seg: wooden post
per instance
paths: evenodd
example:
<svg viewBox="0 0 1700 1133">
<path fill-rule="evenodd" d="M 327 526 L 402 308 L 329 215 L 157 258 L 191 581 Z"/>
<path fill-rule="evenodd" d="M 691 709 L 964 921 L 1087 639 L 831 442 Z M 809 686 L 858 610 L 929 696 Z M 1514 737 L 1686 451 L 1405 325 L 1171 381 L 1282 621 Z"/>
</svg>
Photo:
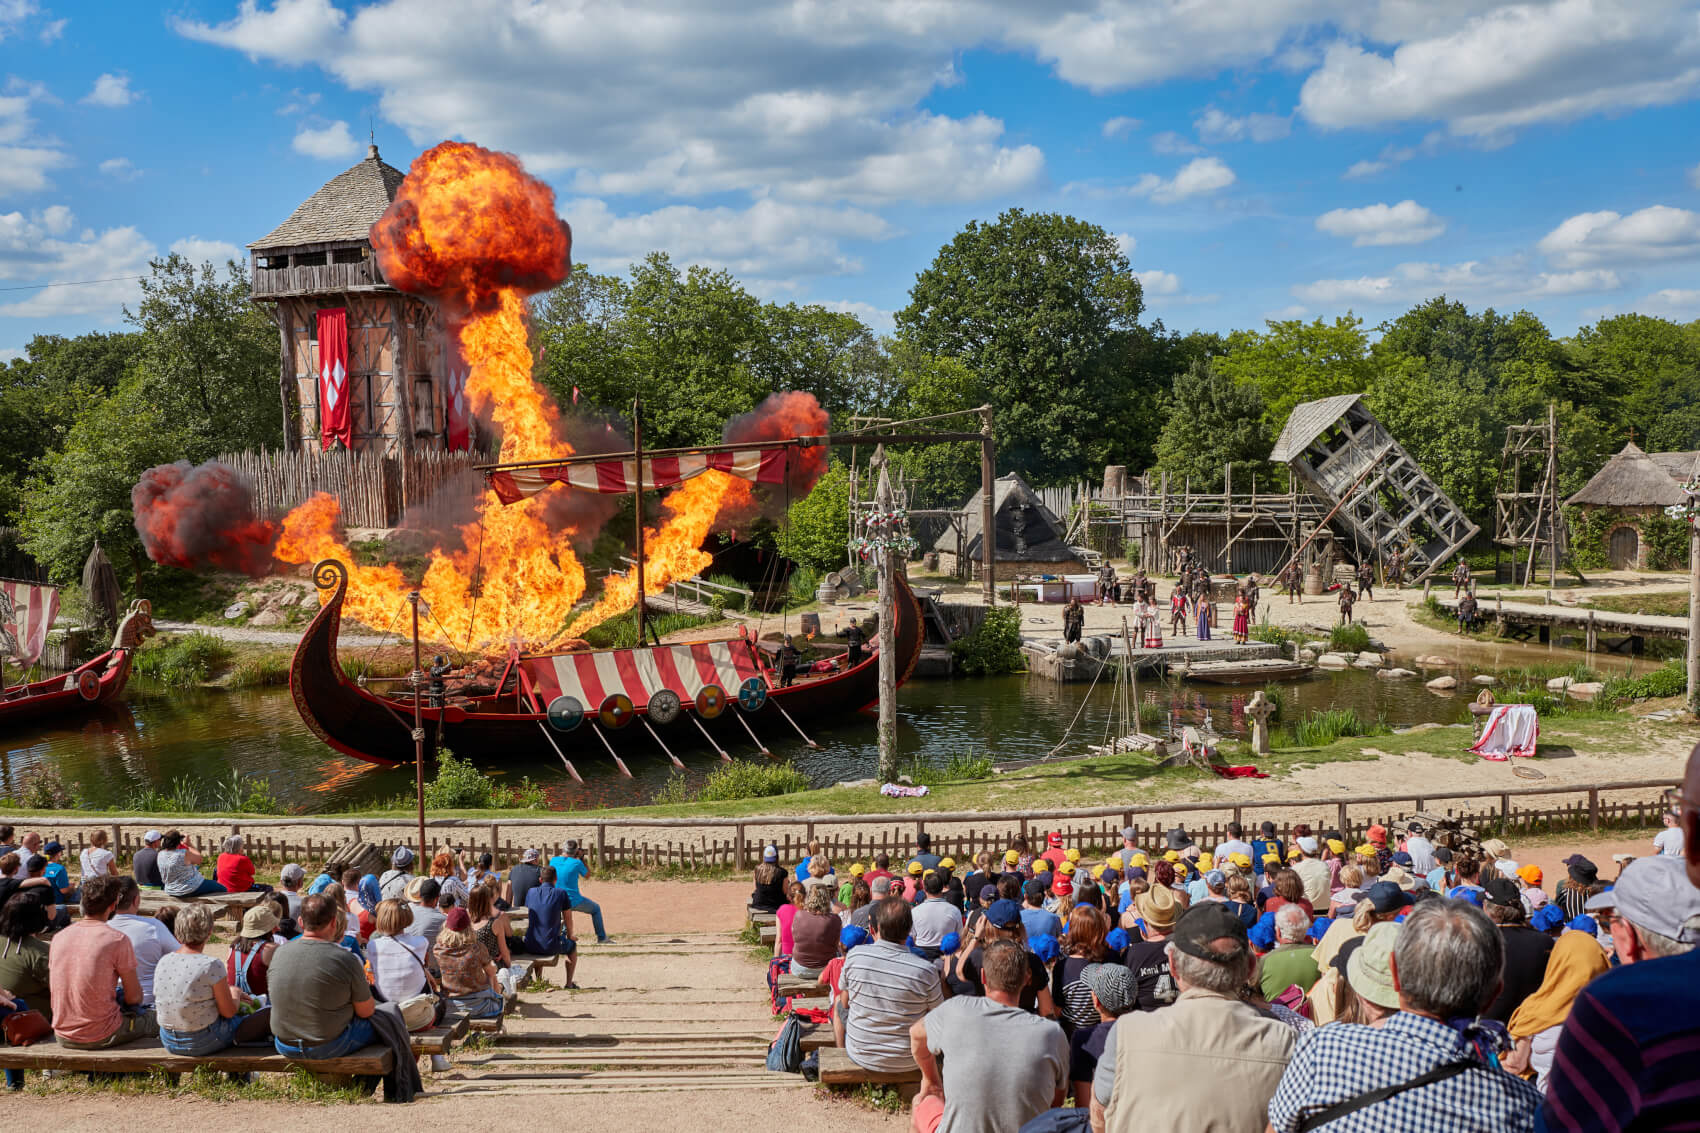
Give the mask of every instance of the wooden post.
<svg viewBox="0 0 1700 1133">
<path fill-rule="evenodd" d="M 735 826 L 735 835 L 733 845 L 733 864 L 735 869 L 745 869 L 746 826 L 740 823 Z"/>
<path fill-rule="evenodd" d="M 895 634 L 895 571 L 901 568 L 896 552 L 888 546 L 878 554 L 879 572 L 879 623 L 880 645 L 878 656 L 878 778 L 882 784 L 895 781 L 898 774 L 896 743 L 895 705 L 898 679 Z M 875 507 L 882 514 L 888 515 L 895 509 L 888 462 L 882 445 L 875 457 L 879 465 Z M 991 575 L 991 554 L 988 548 L 996 541 L 989 521 L 982 535 L 982 555 L 985 560 L 989 587 Z"/>
<path fill-rule="evenodd" d="M 1598 833 L 1600 826 L 1599 793 L 1597 788 L 1590 788 L 1588 792 L 1590 820 L 1590 828 L 1592 832 Z"/>
<path fill-rule="evenodd" d="M 982 492 L 982 545 L 983 589 L 986 604 L 989 608 L 996 605 L 995 468 L 995 445 L 992 408 L 989 404 L 980 408 L 982 441 L 981 466 Z"/>
<path fill-rule="evenodd" d="M 1339 801 L 1337 811 L 1338 826 L 1343 839 L 1349 838 L 1348 823 L 1348 809 L 1346 801 Z"/>
<path fill-rule="evenodd" d="M 606 824 L 599 824 L 597 828 L 595 852 L 595 863 L 598 869 L 601 869 L 604 863 L 604 854 L 606 843 Z"/>
<path fill-rule="evenodd" d="M 1689 543 L 1690 590 L 1689 623 L 1686 654 L 1687 676 L 1686 698 L 1690 712 L 1700 716 L 1700 517 L 1690 517 L 1691 532 Z M 1697 457 L 1691 475 L 1700 477 L 1700 457 Z M 1690 501 L 1692 506 L 1700 501 Z"/>
</svg>

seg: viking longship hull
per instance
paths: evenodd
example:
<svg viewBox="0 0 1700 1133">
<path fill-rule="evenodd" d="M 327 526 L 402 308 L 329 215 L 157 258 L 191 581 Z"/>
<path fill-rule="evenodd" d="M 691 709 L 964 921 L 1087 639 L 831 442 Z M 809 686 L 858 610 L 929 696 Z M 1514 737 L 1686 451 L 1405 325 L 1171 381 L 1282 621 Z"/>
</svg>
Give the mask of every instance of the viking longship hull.
<svg viewBox="0 0 1700 1133">
<path fill-rule="evenodd" d="M 764 743 L 797 735 L 793 727 L 844 719 L 878 702 L 878 660 L 874 653 L 847 669 L 780 688 L 750 642 L 740 641 L 696 645 L 521 656 L 511 662 L 495 695 L 448 698 L 446 704 L 421 707 L 427 757 L 441 746 L 481 761 L 523 764 L 608 760 L 611 750 L 621 756 L 708 748 L 751 751 L 751 731 Z M 304 633 L 292 660 L 289 690 L 305 724 L 335 751 L 387 767 L 414 762 L 413 705 L 409 695 L 384 696 L 347 677 L 337 660 L 337 643 L 348 578 L 344 565 L 329 560 L 315 567 L 315 583 L 332 592 Z M 894 633 L 879 636 L 896 651 L 899 684 L 913 672 L 924 636 L 917 600 L 899 573 Z M 564 732 L 551 728 L 546 712 L 552 699 L 572 695 L 588 710 L 578 728 Z M 598 721 L 598 706 L 616 693 L 630 699 L 630 714 L 613 728 Z M 748 712 L 736 701 L 740 684 L 759 676 L 767 693 L 760 707 Z M 662 688 L 677 694 L 681 706 L 669 723 L 651 712 L 650 698 Z M 709 685 L 725 691 L 723 710 L 712 718 L 695 708 L 696 694 Z"/>
<path fill-rule="evenodd" d="M 45 717 L 83 713 L 120 699 L 126 686 L 132 663 L 132 650 L 116 649 L 102 654 L 68 673 L 0 692 L 0 728 Z"/>
</svg>

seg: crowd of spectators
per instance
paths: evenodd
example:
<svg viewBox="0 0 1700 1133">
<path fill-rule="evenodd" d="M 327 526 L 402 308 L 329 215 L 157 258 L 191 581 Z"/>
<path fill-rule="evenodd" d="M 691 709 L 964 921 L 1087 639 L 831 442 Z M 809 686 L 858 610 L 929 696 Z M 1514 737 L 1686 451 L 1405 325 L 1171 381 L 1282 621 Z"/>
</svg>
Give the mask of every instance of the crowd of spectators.
<svg viewBox="0 0 1700 1133">
<path fill-rule="evenodd" d="M 923 843 L 913 859 L 841 865 L 844 880 L 818 844 L 791 870 L 767 847 L 749 903 L 778 917 L 777 954 L 793 973 L 826 985 L 835 1040 L 853 1064 L 873 1073 L 919 1075 L 912 1128 L 1049 1133 L 1065 1130 L 1223 1129 L 1286 1133 L 1374 1131 L 1629 1130 L 1688 1127 L 1700 1112 L 1695 1063 L 1700 1037 L 1700 746 L 1648 856 L 1620 858 L 1610 883 L 1591 860 L 1573 853 L 1554 885 L 1499 838 L 1455 849 L 1415 822 L 1370 827 L 1355 845 L 1342 832 L 1295 826 L 1286 840 L 1266 821 L 1250 836 L 1237 824 L 1208 852 L 1180 827 L 1147 849 L 1129 827 L 1118 850 L 1092 862 L 1053 832 L 1037 854 L 1022 840 L 960 866 Z"/>
</svg>

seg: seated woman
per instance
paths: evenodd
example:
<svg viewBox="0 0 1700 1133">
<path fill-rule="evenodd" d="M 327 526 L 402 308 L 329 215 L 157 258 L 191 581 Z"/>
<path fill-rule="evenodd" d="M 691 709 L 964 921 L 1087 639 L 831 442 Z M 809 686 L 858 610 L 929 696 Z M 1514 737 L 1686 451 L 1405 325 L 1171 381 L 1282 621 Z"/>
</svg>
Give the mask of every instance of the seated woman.
<svg viewBox="0 0 1700 1133">
<path fill-rule="evenodd" d="M 337 939 L 342 947 L 364 961 L 365 953 L 360 940 L 359 925 L 354 914 L 348 909 L 349 899 L 342 885 L 338 883 L 333 883 L 322 890 L 320 895 L 331 901 L 338 912 L 339 922 Z"/>
<path fill-rule="evenodd" d="M 375 918 L 375 929 L 368 943 L 369 963 L 374 989 L 384 1000 L 398 1003 L 418 996 L 432 987 L 432 980 L 427 964 L 430 945 L 424 937 L 406 932 L 412 923 L 413 915 L 407 903 L 396 898 L 380 902 Z"/>
<path fill-rule="evenodd" d="M 498 969 L 498 980 L 504 993 L 511 993 L 514 989 L 512 978 L 512 960 L 508 945 L 509 921 L 506 913 L 496 909 L 497 883 L 492 879 L 472 887 L 466 907 L 476 937 Z"/>
<path fill-rule="evenodd" d="M 253 860 L 244 853 L 245 841 L 244 836 L 238 833 L 231 835 L 224 840 L 215 868 L 215 878 L 227 891 L 234 893 L 258 891 L 270 893 L 272 886 L 255 882 L 255 868 Z"/>
<path fill-rule="evenodd" d="M 52 1011 L 49 976 L 49 944 L 38 936 L 48 929 L 47 906 L 26 891 L 10 897 L 0 909 L 0 987 L 4 987 L 16 998 L 26 999 L 30 1008 L 51 1019 Z"/>
<path fill-rule="evenodd" d="M 761 913 L 775 913 L 787 903 L 786 888 L 788 879 L 785 872 L 777 863 L 777 851 L 771 846 L 764 853 L 764 859 L 756 868 L 754 875 L 754 888 L 748 903 L 750 909 Z"/>
<path fill-rule="evenodd" d="M 268 995 L 269 991 L 267 972 L 278 945 L 274 935 L 279 922 L 275 907 L 268 902 L 247 910 L 243 917 L 241 928 L 226 959 L 226 974 L 228 982 L 239 991 L 254 996 Z"/>
<path fill-rule="evenodd" d="M 359 943 L 364 944 L 369 938 L 373 930 L 373 912 L 376 906 L 375 879 L 373 887 L 368 887 L 364 878 L 355 869 L 343 871 L 341 885 L 346 898 L 345 906 L 350 919 L 349 929 L 357 935 Z"/>
<path fill-rule="evenodd" d="M 458 853 L 443 849 L 435 855 L 431 863 L 430 876 L 437 879 L 439 884 L 439 907 L 446 908 L 451 904 L 464 907 L 469 893 L 465 871 Z"/>
<path fill-rule="evenodd" d="M 818 886 L 807 892 L 803 908 L 794 914 L 791 926 L 793 946 L 790 974 L 806 978 L 817 978 L 827 965 L 837 954 L 838 940 L 843 924 L 833 910 L 833 892 L 825 886 Z"/>
<path fill-rule="evenodd" d="M 157 863 L 166 893 L 178 897 L 188 897 L 229 892 L 225 886 L 214 880 L 203 877 L 198 868 L 204 856 L 192 846 L 184 834 L 177 830 L 169 830 L 163 837 Z"/>
<path fill-rule="evenodd" d="M 496 1018 L 502 1014 L 504 1003 L 495 964 L 472 930 L 471 920 L 466 909 L 456 906 L 449 911 L 433 950 L 441 976 L 441 988 L 446 997 L 448 1013 L 461 1012 L 474 1019 Z"/>
<path fill-rule="evenodd" d="M 153 991 L 162 1045 L 174 1054 L 204 1056 L 237 1044 L 272 1044 L 268 1008 L 260 1008 L 244 1015 L 242 1011 L 250 1002 L 227 983 L 225 965 L 202 953 L 213 927 L 213 910 L 198 904 L 181 909 L 175 931 L 182 948 L 161 958 L 155 969 Z"/>
<path fill-rule="evenodd" d="M 480 854 L 474 867 L 468 872 L 467 887 L 469 891 L 479 885 L 489 883 L 497 887 L 494 896 L 500 906 L 506 904 L 503 894 L 503 875 L 494 869 L 494 859 L 491 853 L 485 852 Z"/>
<path fill-rule="evenodd" d="M 273 936 L 280 943 L 286 942 L 300 935 L 298 926 L 290 911 L 290 903 L 285 893 L 275 892 L 268 895 L 266 903 L 277 915 L 278 920 Z"/>
<path fill-rule="evenodd" d="M 803 906 L 806 891 L 801 883 L 788 878 L 786 882 L 786 892 L 788 903 L 780 907 L 776 914 L 777 930 L 775 944 L 775 956 L 785 956 L 793 954 L 794 946 L 792 929 L 795 916 Z"/>
</svg>

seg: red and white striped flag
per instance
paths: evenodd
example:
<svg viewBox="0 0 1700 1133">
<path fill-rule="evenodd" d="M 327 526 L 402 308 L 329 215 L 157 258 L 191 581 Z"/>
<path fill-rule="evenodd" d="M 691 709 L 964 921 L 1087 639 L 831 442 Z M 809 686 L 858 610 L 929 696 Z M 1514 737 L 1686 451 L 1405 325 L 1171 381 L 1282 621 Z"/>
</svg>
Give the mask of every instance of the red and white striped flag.
<svg viewBox="0 0 1700 1133">
<path fill-rule="evenodd" d="M 0 580 L 0 657 L 8 657 L 26 670 L 39 659 L 44 649 L 47 633 L 57 615 L 59 606 L 59 592 L 54 588 L 17 581 Z"/>
</svg>

